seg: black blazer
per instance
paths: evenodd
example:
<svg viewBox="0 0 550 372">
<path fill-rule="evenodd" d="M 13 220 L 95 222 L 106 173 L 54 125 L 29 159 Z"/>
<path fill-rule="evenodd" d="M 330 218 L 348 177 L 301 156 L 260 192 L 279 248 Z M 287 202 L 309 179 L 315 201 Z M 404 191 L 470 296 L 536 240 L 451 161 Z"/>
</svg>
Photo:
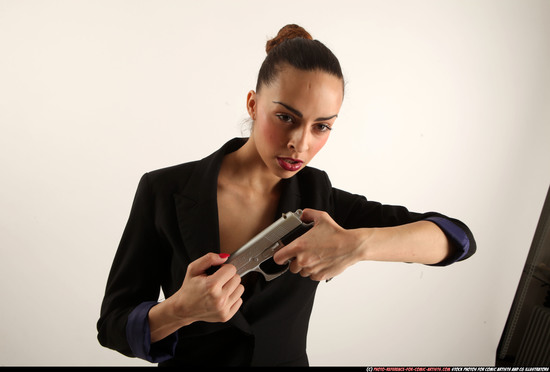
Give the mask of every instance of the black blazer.
<svg viewBox="0 0 550 372">
<path fill-rule="evenodd" d="M 209 252 L 220 252 L 217 207 L 217 178 L 223 157 L 243 145 L 247 139 L 234 139 L 213 154 L 201 160 L 154 171 L 144 175 L 140 181 L 128 221 L 112 265 L 98 323 L 98 338 L 101 344 L 129 356 L 133 356 L 126 337 L 126 325 L 128 316 L 137 305 L 146 301 L 157 301 L 160 287 L 167 298 L 181 287 L 188 264 Z M 244 277 L 245 290 L 243 306 L 228 323 L 197 322 L 180 329 L 174 358 L 160 365 L 188 364 L 196 365 L 307 365 L 306 344 L 307 330 L 317 282 L 288 272 L 268 283 L 253 272 Z M 461 222 L 432 212 L 424 214 L 413 213 L 401 206 L 388 206 L 333 188 L 325 172 L 306 166 L 294 177 L 282 181 L 284 185 L 275 220 L 283 213 L 301 208 L 311 208 L 327 211 L 340 226 L 348 228 L 394 226 L 436 216 L 451 221 L 465 233 L 469 242 L 469 252 L 463 252 L 458 241 L 455 255 L 441 266 L 471 256 L 475 251 L 475 241 L 469 229 Z"/>
</svg>

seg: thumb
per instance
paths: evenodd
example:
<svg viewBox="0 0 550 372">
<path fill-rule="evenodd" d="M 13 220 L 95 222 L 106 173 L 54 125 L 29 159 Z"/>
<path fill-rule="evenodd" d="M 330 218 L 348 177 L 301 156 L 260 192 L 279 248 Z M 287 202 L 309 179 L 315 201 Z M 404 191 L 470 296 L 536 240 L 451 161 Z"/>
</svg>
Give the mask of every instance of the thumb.
<svg viewBox="0 0 550 372">
<path fill-rule="evenodd" d="M 197 276 L 206 273 L 204 272 L 213 266 L 219 266 L 223 264 L 228 258 L 230 254 L 222 253 L 218 254 L 210 252 L 199 258 L 191 263 L 188 268 L 188 273 L 193 276 Z"/>
<path fill-rule="evenodd" d="M 304 222 L 314 222 L 316 225 L 319 220 L 320 220 L 323 213 L 324 212 L 322 212 L 318 210 L 306 208 L 302 212 L 301 220 Z"/>
</svg>

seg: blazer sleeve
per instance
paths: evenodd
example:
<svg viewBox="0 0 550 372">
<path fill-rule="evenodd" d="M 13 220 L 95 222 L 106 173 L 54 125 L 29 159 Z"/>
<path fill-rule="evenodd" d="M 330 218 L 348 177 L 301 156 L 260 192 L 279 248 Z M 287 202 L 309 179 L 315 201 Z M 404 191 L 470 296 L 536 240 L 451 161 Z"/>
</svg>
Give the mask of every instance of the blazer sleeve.
<svg viewBox="0 0 550 372">
<path fill-rule="evenodd" d="M 445 266 L 471 257 L 476 252 L 476 243 L 472 232 L 463 222 L 436 212 L 419 213 L 410 211 L 403 206 L 385 205 L 378 202 L 368 200 L 363 196 L 332 188 L 332 200 L 334 208 L 334 220 L 344 228 L 379 227 L 385 227 L 396 226 L 418 221 L 425 220 L 433 222 L 445 233 L 453 248 L 452 254 L 445 260 L 432 266 Z"/>
<path fill-rule="evenodd" d="M 162 248 L 154 223 L 154 208 L 147 173 L 140 180 L 129 217 L 111 267 L 101 308 L 100 317 L 97 323 L 98 339 L 101 345 L 118 351 L 126 356 L 135 357 L 135 353 L 128 341 L 127 332 L 127 325 L 130 314 L 141 304 L 145 302 L 158 301 L 161 282 L 161 263 L 163 259 Z"/>
</svg>

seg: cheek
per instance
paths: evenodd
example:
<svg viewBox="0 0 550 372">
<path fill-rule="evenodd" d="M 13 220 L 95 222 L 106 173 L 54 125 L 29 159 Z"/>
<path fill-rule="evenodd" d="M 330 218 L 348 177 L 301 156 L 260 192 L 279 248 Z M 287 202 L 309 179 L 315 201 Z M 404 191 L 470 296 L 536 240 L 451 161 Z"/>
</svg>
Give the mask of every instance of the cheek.
<svg viewBox="0 0 550 372">
<path fill-rule="evenodd" d="M 279 145 L 284 137 L 282 132 L 279 126 L 275 123 L 271 122 L 264 117 L 263 116 L 261 121 L 257 121 L 257 125 L 258 133 L 261 138 L 261 142 L 267 142 L 273 145 Z"/>
<path fill-rule="evenodd" d="M 328 140 L 329 136 L 327 135 L 320 138 L 319 137 L 316 141 L 315 140 L 311 146 L 311 149 L 313 153 L 312 155 L 316 155 L 324 146 Z"/>
</svg>

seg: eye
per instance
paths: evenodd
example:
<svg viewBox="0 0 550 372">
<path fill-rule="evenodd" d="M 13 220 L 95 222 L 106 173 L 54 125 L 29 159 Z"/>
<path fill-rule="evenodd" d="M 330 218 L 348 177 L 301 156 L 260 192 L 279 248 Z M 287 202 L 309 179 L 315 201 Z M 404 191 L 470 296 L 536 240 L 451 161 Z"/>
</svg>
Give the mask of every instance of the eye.
<svg viewBox="0 0 550 372">
<path fill-rule="evenodd" d="M 279 113 L 280 114 L 276 114 L 276 115 L 279 119 L 280 120 L 285 123 L 294 123 L 294 121 L 293 117 L 287 114 Z"/>
<path fill-rule="evenodd" d="M 331 126 L 330 126 L 326 124 L 321 123 L 317 123 L 316 125 L 315 123 L 315 127 L 318 132 L 325 132 L 330 131 L 332 130 Z"/>
</svg>

